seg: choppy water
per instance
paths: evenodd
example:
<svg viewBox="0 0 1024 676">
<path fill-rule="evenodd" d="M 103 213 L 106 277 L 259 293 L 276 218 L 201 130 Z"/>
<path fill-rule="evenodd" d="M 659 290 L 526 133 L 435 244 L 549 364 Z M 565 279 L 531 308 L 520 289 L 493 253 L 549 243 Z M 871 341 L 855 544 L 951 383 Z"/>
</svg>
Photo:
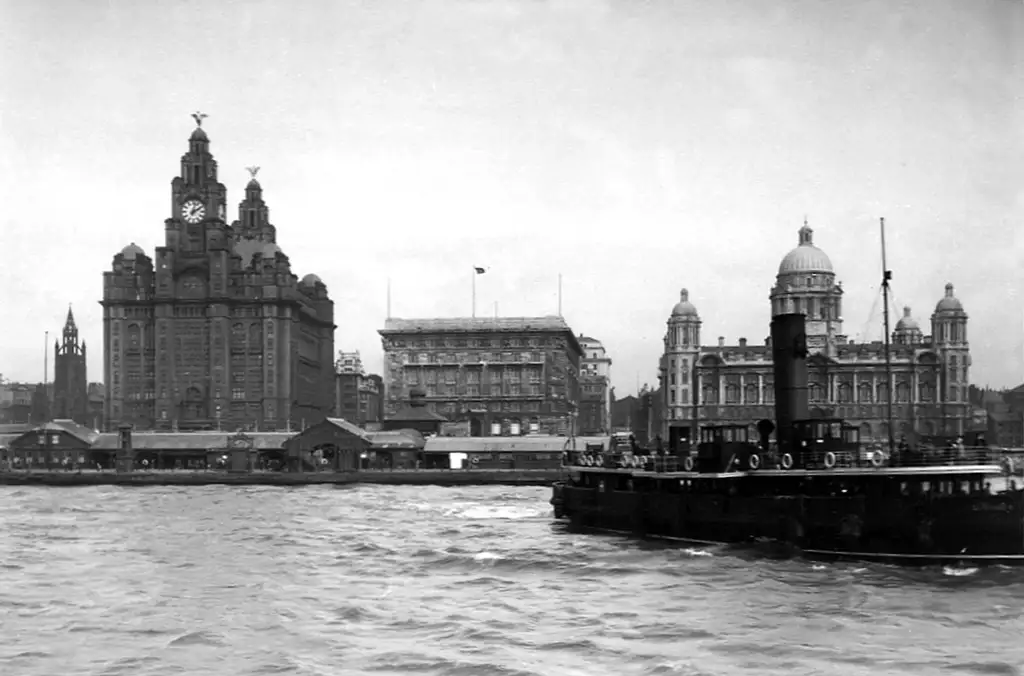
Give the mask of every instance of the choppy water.
<svg viewBox="0 0 1024 676">
<path fill-rule="evenodd" d="M 417 674 L 594 676 L 601 674 L 1017 674 L 1024 659 L 1024 571 L 997 568 L 972 571 L 763 560 L 742 552 L 639 543 L 616 537 L 570 534 L 551 522 L 547 489 L 396 487 L 363 486 L 343 488 L 0 488 L 0 674 L 7 676 L 98 675 Z"/>
</svg>

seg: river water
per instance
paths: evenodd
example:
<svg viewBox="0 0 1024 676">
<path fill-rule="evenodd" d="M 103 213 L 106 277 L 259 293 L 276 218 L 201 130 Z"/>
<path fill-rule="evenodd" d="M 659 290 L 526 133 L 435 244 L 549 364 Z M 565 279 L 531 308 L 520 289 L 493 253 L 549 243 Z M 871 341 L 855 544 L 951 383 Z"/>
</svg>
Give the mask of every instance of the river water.
<svg viewBox="0 0 1024 676">
<path fill-rule="evenodd" d="M 487 487 L 457 488 L 364 486 L 291 488 L 189 487 L 0 488 L 0 673 L 6 676 L 344 674 L 552 675 L 699 674 L 1018 674 L 1024 659 L 1024 570 L 1001 568 L 907 570 L 889 566 L 764 560 L 741 550 L 660 545 L 615 536 L 571 534 L 551 520 L 547 489 Z"/>
</svg>

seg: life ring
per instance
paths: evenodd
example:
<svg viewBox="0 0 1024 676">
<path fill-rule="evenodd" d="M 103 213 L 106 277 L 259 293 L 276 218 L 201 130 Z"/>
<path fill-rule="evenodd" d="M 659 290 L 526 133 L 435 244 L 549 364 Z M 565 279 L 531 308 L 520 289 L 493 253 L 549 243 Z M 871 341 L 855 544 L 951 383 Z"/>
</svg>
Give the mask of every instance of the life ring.
<svg viewBox="0 0 1024 676">
<path fill-rule="evenodd" d="M 479 458 L 475 456 L 473 456 L 470 461 L 471 466 L 477 466 L 479 462 Z"/>
<path fill-rule="evenodd" d="M 793 458 L 791 454 L 787 452 L 783 454 L 781 460 L 781 464 L 782 468 L 787 470 L 793 468 Z"/>
<path fill-rule="evenodd" d="M 1002 458 L 1001 465 L 1004 474 L 1009 475 L 1013 474 L 1015 468 L 1013 459 L 1008 454 Z"/>
<path fill-rule="evenodd" d="M 837 458 L 834 452 L 828 450 L 824 457 L 824 464 L 827 469 L 831 469 L 836 466 Z"/>
<path fill-rule="evenodd" d="M 748 461 L 748 465 L 749 469 L 754 470 L 758 469 L 761 463 L 759 455 L 754 453 L 749 456 Z"/>
<path fill-rule="evenodd" d="M 684 470 L 688 472 L 693 471 L 694 465 L 694 460 L 690 455 L 684 458 L 683 464 Z"/>
<path fill-rule="evenodd" d="M 884 457 L 882 451 L 874 451 L 870 456 L 870 462 L 873 467 L 878 468 L 882 466 L 884 461 Z"/>
</svg>

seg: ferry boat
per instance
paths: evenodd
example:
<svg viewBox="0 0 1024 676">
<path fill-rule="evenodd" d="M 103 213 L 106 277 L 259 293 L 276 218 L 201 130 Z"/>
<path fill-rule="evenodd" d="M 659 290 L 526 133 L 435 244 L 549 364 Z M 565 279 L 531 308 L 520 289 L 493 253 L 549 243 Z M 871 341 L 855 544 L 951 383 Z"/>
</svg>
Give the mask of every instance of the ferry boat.
<svg viewBox="0 0 1024 676">
<path fill-rule="evenodd" d="M 805 315 L 791 314 L 774 317 L 771 328 L 776 420 L 758 422 L 759 439 L 749 439 L 746 425 L 718 425 L 701 428 L 696 453 L 684 449 L 673 455 L 631 451 L 611 443 L 606 451 L 567 452 L 563 457 L 569 476 L 553 488 L 554 517 L 568 521 L 573 527 L 707 544 L 766 542 L 788 554 L 800 554 L 814 558 L 843 558 L 926 564 L 1024 564 L 1024 491 L 1014 488 L 1012 458 L 983 447 L 928 451 L 896 450 L 890 442 L 890 452 L 861 448 L 859 429 L 838 419 L 812 419 L 808 415 Z M 998 492 L 991 487 L 994 479 L 1009 488 Z M 777 444 L 768 443 L 774 430 Z"/>
</svg>

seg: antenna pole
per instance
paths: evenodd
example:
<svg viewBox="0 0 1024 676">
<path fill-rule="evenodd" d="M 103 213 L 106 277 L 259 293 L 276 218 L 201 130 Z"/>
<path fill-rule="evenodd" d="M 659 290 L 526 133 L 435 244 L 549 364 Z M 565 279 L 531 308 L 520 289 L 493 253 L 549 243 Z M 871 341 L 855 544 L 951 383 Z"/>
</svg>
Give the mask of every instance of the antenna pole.
<svg viewBox="0 0 1024 676">
<path fill-rule="evenodd" d="M 476 286 L 475 281 L 477 273 L 475 266 L 472 270 L 472 317 L 475 318 L 476 298 Z"/>
<path fill-rule="evenodd" d="M 889 284 L 892 274 L 887 267 L 885 240 L 885 227 L 884 218 L 880 218 L 880 223 L 882 254 L 883 280 L 882 279 L 883 299 L 884 334 L 884 352 L 886 371 L 887 414 L 888 441 L 890 456 L 894 450 L 893 412 L 892 371 L 890 344 L 889 291 Z"/>
<path fill-rule="evenodd" d="M 389 319 L 391 318 L 391 280 L 389 276 L 387 279 L 387 285 L 386 308 L 386 318 Z"/>
<path fill-rule="evenodd" d="M 562 275 L 563 274 L 559 273 L 558 278 L 558 316 L 561 317 L 562 315 Z"/>
</svg>

